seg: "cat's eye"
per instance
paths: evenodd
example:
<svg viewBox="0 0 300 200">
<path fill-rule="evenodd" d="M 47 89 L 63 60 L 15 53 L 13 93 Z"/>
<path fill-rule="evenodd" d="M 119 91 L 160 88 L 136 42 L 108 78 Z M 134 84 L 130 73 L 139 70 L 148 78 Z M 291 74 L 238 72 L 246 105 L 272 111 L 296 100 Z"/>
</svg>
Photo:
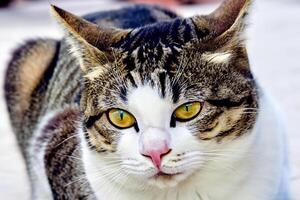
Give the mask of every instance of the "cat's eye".
<svg viewBox="0 0 300 200">
<path fill-rule="evenodd" d="M 191 120 L 195 118 L 200 113 L 202 106 L 203 105 L 199 102 L 188 102 L 190 103 L 186 103 L 178 107 L 174 112 L 174 116 L 177 121 L 181 121 L 183 122 Z"/>
<path fill-rule="evenodd" d="M 121 109 L 117 109 L 113 108 L 114 109 L 110 109 L 107 113 L 108 118 L 110 123 L 116 127 L 119 128 L 123 129 L 132 127 L 136 122 L 136 121 L 133 115 L 126 111 Z"/>
</svg>

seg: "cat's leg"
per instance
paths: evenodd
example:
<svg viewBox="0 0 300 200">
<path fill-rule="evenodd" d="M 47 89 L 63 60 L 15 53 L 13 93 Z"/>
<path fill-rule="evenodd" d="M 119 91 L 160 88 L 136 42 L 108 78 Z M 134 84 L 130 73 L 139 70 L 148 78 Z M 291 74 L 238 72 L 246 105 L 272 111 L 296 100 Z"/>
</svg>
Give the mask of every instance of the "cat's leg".
<svg viewBox="0 0 300 200">
<path fill-rule="evenodd" d="M 49 200 L 53 199 L 52 194 L 46 173 L 46 167 L 44 162 L 45 152 L 48 143 L 51 137 L 45 133 L 44 129 L 48 125 L 51 120 L 58 113 L 53 111 L 48 113 L 42 117 L 36 129 L 33 133 L 31 138 L 28 143 L 28 146 L 26 150 L 27 155 L 29 155 L 27 159 L 27 167 L 29 172 L 31 184 L 31 200 L 38 200 L 42 199 L 45 200 Z"/>
<path fill-rule="evenodd" d="M 77 199 L 88 200 L 95 200 L 93 193 L 86 178 L 85 172 L 82 167 L 81 146 L 79 145 L 80 139 L 78 132 L 79 121 L 81 120 L 81 115 L 79 109 L 75 106 L 69 107 L 49 112 L 42 119 L 31 141 L 31 162 L 33 165 L 34 172 L 32 173 L 33 181 L 33 200 L 64 199 L 73 200 Z"/>
</svg>

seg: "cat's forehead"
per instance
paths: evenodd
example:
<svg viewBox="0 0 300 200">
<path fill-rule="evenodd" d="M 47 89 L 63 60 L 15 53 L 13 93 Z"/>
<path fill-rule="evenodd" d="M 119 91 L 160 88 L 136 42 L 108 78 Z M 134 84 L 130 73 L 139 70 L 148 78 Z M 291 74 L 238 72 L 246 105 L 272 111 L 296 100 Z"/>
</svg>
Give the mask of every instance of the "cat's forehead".
<svg viewBox="0 0 300 200">
<path fill-rule="evenodd" d="M 182 19 L 184 18 L 176 18 L 176 19 L 168 21 L 159 22 L 141 27 L 133 30 L 128 36 L 114 45 L 114 47 L 123 49 L 123 51 L 132 52 L 137 48 L 141 47 L 150 48 L 159 48 L 160 46 L 164 46 L 169 47 L 174 46 L 179 47 L 192 40 L 201 37 L 205 37 L 206 32 L 199 33 L 199 30 L 195 28 L 195 26 L 192 20 L 188 18 Z"/>
<path fill-rule="evenodd" d="M 143 76 L 148 76 L 159 69 L 166 70 L 168 73 L 178 66 L 181 53 L 187 44 L 199 39 L 199 34 L 203 37 L 205 37 L 204 33 L 199 33 L 198 29 L 196 29 L 192 19 L 187 19 L 177 18 L 177 19 L 169 21 L 160 22 L 145 26 L 134 30 L 126 37 L 112 46 L 122 52 L 122 61 L 124 68 L 128 71 L 138 71 Z"/>
</svg>

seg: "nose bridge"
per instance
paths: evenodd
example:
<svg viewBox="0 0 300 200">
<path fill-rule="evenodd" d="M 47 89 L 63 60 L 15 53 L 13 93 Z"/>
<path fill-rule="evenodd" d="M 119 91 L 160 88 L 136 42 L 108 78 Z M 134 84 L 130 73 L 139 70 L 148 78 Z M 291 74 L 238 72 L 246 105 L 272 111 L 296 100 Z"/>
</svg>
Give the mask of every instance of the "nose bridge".
<svg viewBox="0 0 300 200">
<path fill-rule="evenodd" d="M 159 109 L 155 110 L 152 110 L 152 112 L 146 114 L 145 112 L 144 124 L 147 126 L 153 126 L 164 127 L 165 125 L 165 118 L 164 116 Z"/>
<path fill-rule="evenodd" d="M 170 140 L 170 134 L 165 130 L 161 128 L 153 127 L 149 127 L 141 134 L 140 141 L 144 147 L 152 149 L 158 149 L 165 144 L 169 146 Z"/>
<path fill-rule="evenodd" d="M 161 128 L 163 128 L 162 129 L 166 127 L 166 122 L 167 122 L 169 118 L 168 116 L 169 106 L 165 101 L 161 100 L 157 100 L 154 104 L 152 103 L 153 104 L 150 103 L 143 105 L 143 109 L 141 108 L 139 109 L 142 114 L 141 115 L 141 119 L 143 122 L 144 126 L 149 127 L 150 127 L 149 132 L 154 131 L 151 129 L 157 129 L 156 131 L 160 131 L 158 129 Z"/>
</svg>

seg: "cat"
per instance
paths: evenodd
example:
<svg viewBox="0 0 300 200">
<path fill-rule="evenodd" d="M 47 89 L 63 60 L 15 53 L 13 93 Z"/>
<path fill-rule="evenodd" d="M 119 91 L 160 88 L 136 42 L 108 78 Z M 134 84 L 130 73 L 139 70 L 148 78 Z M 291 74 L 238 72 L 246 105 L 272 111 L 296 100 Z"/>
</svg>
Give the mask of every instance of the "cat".
<svg viewBox="0 0 300 200">
<path fill-rule="evenodd" d="M 31 199 L 106 199 L 115 200 L 162 199 L 257 200 L 289 200 L 289 193 L 287 148 L 282 121 L 276 107 L 260 87 L 251 72 L 246 48 L 245 35 L 249 10 L 252 4 L 252 0 L 225 0 L 212 14 L 183 18 L 166 9 L 155 6 L 137 5 L 117 10 L 95 13 L 82 17 L 78 17 L 56 6 L 52 6 L 52 12 L 66 34 L 62 41 L 50 39 L 37 39 L 28 41 L 15 51 L 7 69 L 5 81 L 5 94 L 12 125 L 25 161 L 31 184 Z"/>
</svg>

